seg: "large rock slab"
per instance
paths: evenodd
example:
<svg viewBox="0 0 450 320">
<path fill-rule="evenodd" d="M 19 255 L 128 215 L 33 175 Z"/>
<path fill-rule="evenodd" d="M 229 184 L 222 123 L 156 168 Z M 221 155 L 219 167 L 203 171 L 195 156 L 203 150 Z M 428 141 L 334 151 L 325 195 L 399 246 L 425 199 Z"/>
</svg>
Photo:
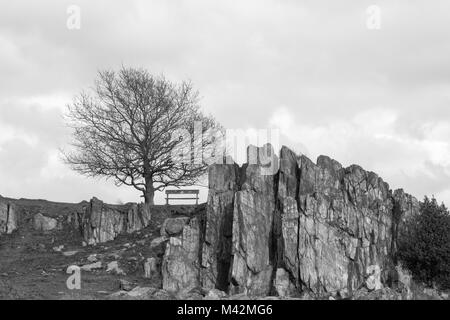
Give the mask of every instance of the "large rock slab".
<svg viewBox="0 0 450 320">
<path fill-rule="evenodd" d="M 202 260 L 201 279 L 203 287 L 209 289 L 217 288 L 227 292 L 230 281 L 230 271 L 232 256 L 232 233 L 233 221 L 234 199 L 235 193 L 239 187 L 239 167 L 235 164 L 216 164 L 209 167 L 209 189 L 205 221 L 205 229 L 202 244 Z"/>
<path fill-rule="evenodd" d="M 162 263 L 162 267 L 163 289 L 169 292 L 176 293 L 184 293 L 200 286 L 200 226 L 197 218 L 192 218 L 184 227 L 181 235 L 177 237 L 170 237 L 166 247 Z"/>
<path fill-rule="evenodd" d="M 114 240 L 119 234 L 135 232 L 147 226 L 150 221 L 151 217 L 150 207 L 144 204 L 133 204 L 126 210 L 124 209 L 120 210 L 116 207 L 104 203 L 100 200 L 94 197 L 85 208 L 79 220 L 82 234 L 85 242 L 90 245 L 94 245 L 98 243 Z"/>
<path fill-rule="evenodd" d="M 393 203 L 389 187 L 386 183 L 373 172 L 367 172 L 355 165 L 345 168 L 335 161 L 327 157 L 318 157 L 317 165 L 302 155 L 300 163 L 300 171 L 298 201 L 299 205 L 298 256 L 297 260 L 298 266 L 294 264 L 292 274 L 297 276 L 297 285 L 303 289 L 319 295 L 329 292 L 338 292 L 342 295 L 348 295 L 363 284 L 366 277 L 370 276 L 366 272 L 371 265 L 377 265 L 381 270 L 382 278 L 385 282 L 391 266 L 391 258 L 390 254 L 392 236 L 391 232 Z M 298 267 L 298 273 L 294 272 Z"/>
<path fill-rule="evenodd" d="M 233 224 L 233 253 L 232 276 L 233 294 L 240 293 L 244 293 L 248 295 L 268 295 L 270 291 L 271 287 L 270 281 L 273 273 L 273 266 L 271 263 L 269 254 L 270 240 L 270 235 L 274 208 L 273 203 L 266 202 L 265 195 L 256 193 L 251 191 L 238 191 L 236 195 Z"/>
<path fill-rule="evenodd" d="M 125 232 L 126 219 L 126 215 L 122 212 L 106 205 L 100 200 L 94 197 L 86 208 L 81 222 L 83 237 L 86 243 L 90 245 L 94 245 L 98 243 L 102 243 L 108 241 L 113 240 L 120 234 Z"/>
<path fill-rule="evenodd" d="M 172 221 L 173 231 L 168 232 L 165 225 L 163 239 L 172 235 L 167 245 L 163 263 L 163 284 L 166 290 L 177 292 L 188 292 L 200 285 L 206 289 L 218 289 L 230 294 L 236 294 L 248 297 L 273 295 L 321 297 L 330 295 L 343 297 L 352 296 L 362 288 L 378 291 L 391 283 L 395 270 L 396 243 L 405 218 L 418 213 L 418 200 L 400 190 L 391 191 L 388 184 L 375 174 L 355 165 L 346 168 L 336 161 L 326 156 L 320 156 L 315 163 L 305 156 L 296 154 L 284 146 L 281 150 L 279 161 L 270 145 L 261 148 L 249 147 L 247 163 L 240 167 L 235 164 L 213 165 L 209 167 L 209 190 L 206 214 L 197 220 L 192 219 L 183 227 L 183 221 Z"/>
<path fill-rule="evenodd" d="M 126 232 L 131 233 L 142 229 L 146 227 L 150 223 L 151 217 L 151 213 L 150 206 L 143 203 L 138 203 L 140 204 L 133 203 L 127 212 L 126 225 Z"/>
<path fill-rule="evenodd" d="M 394 207 L 393 210 L 393 217 L 394 221 L 393 226 L 393 244 L 392 250 L 394 257 L 397 252 L 397 241 L 402 234 L 406 232 L 406 221 L 415 215 L 419 214 L 419 201 L 415 198 L 409 194 L 405 193 L 403 189 L 398 189 L 394 191 L 393 196 Z"/>
<path fill-rule="evenodd" d="M 275 209 L 275 184 L 274 175 L 267 174 L 267 164 L 278 161 L 272 150 L 264 150 L 271 147 L 256 148 L 251 146 L 248 151 L 249 163 L 256 163 L 243 166 L 241 176 L 242 182 L 241 191 L 236 191 L 233 216 L 233 241 L 232 290 L 233 294 L 244 293 L 248 295 L 268 295 L 272 287 L 271 280 L 274 269 L 270 249 L 272 245 L 272 226 Z M 270 162 L 260 158 L 261 154 L 275 157 Z M 259 155 L 256 161 L 249 158 L 255 154 Z"/>
<path fill-rule="evenodd" d="M 176 217 L 174 218 L 168 218 L 164 221 L 162 226 L 161 229 L 160 234 L 162 237 L 166 237 L 175 236 L 179 234 L 183 231 L 183 229 L 186 224 L 190 219 L 189 217 Z"/>
<path fill-rule="evenodd" d="M 35 230 L 42 231 L 50 231 L 56 229 L 58 226 L 58 220 L 50 217 L 45 216 L 41 213 L 37 213 L 33 218 L 33 225 Z"/>
<path fill-rule="evenodd" d="M 9 234 L 11 233 L 18 228 L 18 222 L 17 211 L 15 205 L 9 202 L 2 199 L 0 199 L 0 234 Z"/>
<path fill-rule="evenodd" d="M 294 275 L 298 273 L 298 235 L 300 214 L 298 208 L 298 192 L 300 172 L 299 163 L 301 158 L 287 147 L 283 146 L 280 151 L 280 167 L 277 178 L 278 182 L 277 188 L 276 209 L 274 219 L 273 235 L 274 239 L 276 264 L 277 268 L 284 268 L 294 279 Z"/>
</svg>

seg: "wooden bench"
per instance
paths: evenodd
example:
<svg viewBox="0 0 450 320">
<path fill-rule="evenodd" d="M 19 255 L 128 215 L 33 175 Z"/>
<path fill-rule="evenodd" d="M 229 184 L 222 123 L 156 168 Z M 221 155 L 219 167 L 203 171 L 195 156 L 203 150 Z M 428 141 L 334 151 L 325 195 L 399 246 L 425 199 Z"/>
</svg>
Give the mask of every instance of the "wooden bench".
<svg viewBox="0 0 450 320">
<path fill-rule="evenodd" d="M 196 204 L 198 204 L 199 196 L 199 190 L 197 189 L 186 189 L 180 190 L 182 189 L 178 190 L 167 190 L 165 191 L 166 195 L 166 205 L 169 205 L 169 200 L 196 200 Z M 171 195 L 195 195 L 195 197 L 168 197 Z"/>
</svg>

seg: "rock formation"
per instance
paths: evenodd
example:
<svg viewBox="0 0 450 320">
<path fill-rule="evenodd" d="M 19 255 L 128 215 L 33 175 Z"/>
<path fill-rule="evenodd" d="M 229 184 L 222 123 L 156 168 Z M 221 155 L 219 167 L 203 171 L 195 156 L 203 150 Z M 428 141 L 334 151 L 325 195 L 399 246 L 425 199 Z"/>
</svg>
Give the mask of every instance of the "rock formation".
<svg viewBox="0 0 450 320">
<path fill-rule="evenodd" d="M 162 237 L 168 237 L 180 234 L 183 230 L 184 226 L 188 223 L 189 219 L 189 217 L 179 217 L 175 218 L 170 218 L 165 220 L 161 228 L 161 232 L 160 232 Z"/>
<path fill-rule="evenodd" d="M 176 292 L 180 293 L 187 292 L 199 286 L 200 250 L 200 228 L 198 218 L 192 218 L 188 224 L 184 225 L 180 235 L 176 237 L 171 237 L 167 243 L 162 265 L 163 289 L 169 292 Z"/>
<path fill-rule="evenodd" d="M 418 201 L 401 190 L 391 191 L 388 184 L 375 174 L 355 165 L 344 168 L 337 161 L 321 155 L 315 164 L 305 156 L 299 156 L 284 146 L 281 150 L 279 160 L 269 144 L 261 148 L 249 147 L 248 163 L 240 167 L 235 164 L 212 165 L 209 170 L 209 191 L 206 214 L 199 225 L 197 218 L 184 223 L 182 236 L 170 237 L 163 263 L 164 289 L 171 291 L 182 290 L 200 285 L 206 289 L 219 289 L 232 294 L 245 294 L 251 296 L 262 296 L 272 294 L 291 296 L 306 293 L 313 296 L 331 294 L 343 297 L 351 295 L 361 287 L 369 286 L 368 290 L 377 290 L 394 280 L 396 245 L 397 237 L 405 216 L 417 213 Z M 268 166 L 277 168 L 274 174 L 268 174 Z"/>
<path fill-rule="evenodd" d="M 404 192 L 403 189 L 398 189 L 393 192 L 394 205 L 393 212 L 393 216 L 394 222 L 392 226 L 393 228 L 392 230 L 393 236 L 396 240 L 405 230 L 405 221 L 410 217 L 418 213 L 419 211 L 419 201 L 414 197 Z M 392 244 L 392 252 L 394 259 L 397 251 L 397 243 L 394 241 Z"/>
<path fill-rule="evenodd" d="M 33 218 L 34 228 L 35 230 L 44 231 L 50 231 L 55 229 L 58 227 L 58 223 L 57 219 L 56 219 L 42 215 L 41 213 L 37 213 Z"/>
<path fill-rule="evenodd" d="M 260 148 L 249 146 L 246 164 L 214 164 L 209 167 L 209 191 L 206 206 L 185 212 L 171 212 L 165 208 L 161 217 L 172 214 L 159 228 L 158 219 L 152 225 L 149 241 L 141 243 L 139 250 L 149 249 L 151 253 L 137 263 L 143 276 L 159 283 L 162 277 L 163 296 L 221 298 L 226 297 L 260 297 L 274 295 L 281 297 L 348 297 L 365 299 L 370 297 L 393 298 L 411 297 L 410 280 L 397 264 L 397 240 L 405 229 L 405 220 L 419 212 L 419 201 L 401 189 L 393 191 L 377 174 L 367 171 L 356 165 L 345 167 L 329 157 L 321 156 L 315 162 L 283 146 L 277 155 L 269 144 Z M 116 239 L 118 235 L 135 232 L 149 226 L 152 210 L 158 218 L 157 208 L 142 204 L 108 205 L 95 198 L 77 205 L 65 219 L 56 211 L 35 210 L 28 214 L 23 209 L 0 197 L 0 234 L 9 234 L 18 228 L 18 209 L 23 223 L 31 222 L 35 230 L 48 231 L 72 226 L 80 231 L 86 244 L 93 245 Z M 125 264 L 118 260 L 98 261 L 95 254 L 87 258 L 88 264 L 81 266 L 84 271 L 100 269 L 121 275 L 127 272 Z M 138 289 L 130 295 L 148 296 L 148 290 Z M 74 256 L 79 251 L 65 251 L 64 256 Z M 153 238 L 156 225 L 160 231 L 160 237 Z M 52 249 L 61 253 L 64 246 L 60 245 Z"/>
<path fill-rule="evenodd" d="M 235 196 L 233 216 L 233 223 L 232 252 L 233 258 L 231 271 L 232 287 L 233 293 L 240 293 L 244 292 L 249 295 L 269 295 L 271 287 L 271 280 L 275 265 L 271 253 L 272 230 L 275 208 L 275 180 L 273 175 L 267 175 L 263 173 L 265 161 L 259 158 L 255 161 L 251 161 L 250 156 L 253 151 L 250 146 L 248 163 L 253 163 L 244 165 L 241 170 L 241 183 L 240 190 L 236 192 Z M 273 150 L 267 151 L 262 149 L 262 154 L 269 153 L 273 155 Z M 278 162 L 276 155 L 272 161 Z"/>
<path fill-rule="evenodd" d="M 298 162 L 299 169 L 298 194 L 294 199 L 283 199 L 286 209 L 281 212 L 282 219 L 284 212 L 298 217 L 298 231 L 292 230 L 292 223 L 283 224 L 282 220 L 283 240 L 290 247 L 298 248 L 297 253 L 287 252 L 289 262 L 287 268 L 294 278 L 297 288 L 309 290 L 316 294 L 322 294 L 328 292 L 338 292 L 342 295 L 347 295 L 363 284 L 368 266 L 378 265 L 385 273 L 383 278 L 386 282 L 391 261 L 390 257 L 393 200 L 387 184 L 373 172 L 367 172 L 355 165 L 345 168 L 335 161 L 327 157 L 319 157 L 316 165 L 303 155 Z"/>
<path fill-rule="evenodd" d="M 345 167 L 327 156 L 320 156 L 315 163 L 305 156 L 296 154 L 284 146 L 277 156 L 269 144 L 259 148 L 252 146 L 248 148 L 247 163 L 240 167 L 236 164 L 214 164 L 209 167 L 209 189 L 206 210 L 166 219 L 160 229 L 161 237 L 152 239 L 149 246 L 154 254 L 143 263 L 145 276 L 151 278 L 160 273 L 163 289 L 171 294 L 198 296 L 200 288 L 216 297 L 215 292 L 224 292 L 229 295 L 258 296 L 276 295 L 286 297 L 305 295 L 316 297 L 330 295 L 342 297 L 355 296 L 362 287 L 368 295 L 385 289 L 404 278 L 396 269 L 397 240 L 405 228 L 407 218 L 418 213 L 420 203 L 401 189 L 393 191 L 376 173 L 366 171 L 356 165 Z M 115 239 L 118 235 L 138 231 L 149 225 L 152 208 L 144 204 L 110 205 L 94 198 L 89 202 L 81 203 L 76 214 L 68 218 L 67 222 L 79 229 L 86 244 L 94 245 Z M 12 203 L 0 197 L 0 234 L 11 233 L 18 225 L 17 210 Z M 59 229 L 61 220 L 36 213 L 31 221 L 36 230 L 48 231 Z M 107 266 L 109 270 L 120 273 L 118 262 L 114 261 Z"/>
<path fill-rule="evenodd" d="M 152 277 L 158 270 L 157 266 L 157 262 L 156 258 L 152 257 L 149 258 L 148 257 L 144 263 L 144 277 L 147 278 L 152 278 Z"/>
<path fill-rule="evenodd" d="M 18 220 L 17 213 L 16 209 L 14 205 L 8 201 L 4 199 L 0 199 L 0 235 L 3 234 L 9 234 L 13 232 L 18 226 Z"/>
<path fill-rule="evenodd" d="M 239 167 L 236 165 L 214 165 L 209 168 L 209 189 L 206 214 L 205 220 L 206 220 L 202 245 L 202 262 L 201 274 L 202 284 L 204 288 L 212 289 L 216 287 L 221 290 L 227 290 L 229 283 L 229 276 L 232 254 L 232 235 L 234 204 L 235 194 L 239 187 Z"/>
<path fill-rule="evenodd" d="M 84 209 L 84 211 L 78 214 L 79 218 L 75 220 L 82 232 L 84 240 L 87 244 L 91 245 L 108 241 L 113 240 L 120 234 L 125 233 L 130 233 L 139 230 L 148 225 L 151 217 L 150 208 L 144 204 L 133 204 L 126 210 L 121 209 L 106 204 L 94 197 Z"/>
</svg>

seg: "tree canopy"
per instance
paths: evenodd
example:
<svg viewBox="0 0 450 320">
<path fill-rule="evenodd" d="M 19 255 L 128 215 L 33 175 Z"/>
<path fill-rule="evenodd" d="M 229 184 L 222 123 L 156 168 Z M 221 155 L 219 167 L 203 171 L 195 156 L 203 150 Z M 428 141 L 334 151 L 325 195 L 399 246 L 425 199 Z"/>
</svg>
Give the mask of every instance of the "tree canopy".
<svg viewBox="0 0 450 320">
<path fill-rule="evenodd" d="M 448 209 L 443 204 L 439 205 L 434 197 L 430 199 L 426 196 L 420 204 L 420 214 L 411 217 L 407 220 L 399 239 L 399 257 L 402 262 L 412 273 L 417 280 L 422 281 L 430 285 L 437 284 L 446 288 L 450 288 L 450 217 Z"/>
<path fill-rule="evenodd" d="M 169 186 L 177 187 L 191 185 L 197 182 L 207 169 L 207 163 L 201 159 L 202 155 L 201 150 L 213 144 L 213 140 L 202 138 L 202 134 L 209 130 L 219 128 L 214 119 L 202 113 L 199 105 L 198 92 L 194 90 L 191 82 L 184 81 L 178 84 L 173 83 L 162 76 L 154 76 L 144 69 L 122 68 L 118 72 L 109 70 L 99 72 L 94 88 L 88 92 L 83 92 L 74 98 L 73 103 L 68 106 L 67 121 L 73 129 L 73 139 L 71 151 L 64 152 L 66 162 L 76 171 L 87 176 L 113 178 L 116 184 L 131 186 L 142 192 L 146 203 L 152 204 L 155 192 Z"/>
</svg>

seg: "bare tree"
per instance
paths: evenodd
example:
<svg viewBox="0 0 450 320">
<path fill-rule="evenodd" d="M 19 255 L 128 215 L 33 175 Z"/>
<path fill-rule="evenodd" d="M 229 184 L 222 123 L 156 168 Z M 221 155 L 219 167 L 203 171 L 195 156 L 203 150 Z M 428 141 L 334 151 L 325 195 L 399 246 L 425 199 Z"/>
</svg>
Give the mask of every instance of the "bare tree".
<svg viewBox="0 0 450 320">
<path fill-rule="evenodd" d="M 116 184 L 131 186 L 142 192 L 146 203 L 153 204 L 155 192 L 169 186 L 185 186 L 195 184 L 204 173 L 207 167 L 205 162 L 198 159 L 201 155 L 198 149 L 203 149 L 214 142 L 210 139 L 202 139 L 199 144 L 193 141 L 195 123 L 202 133 L 219 127 L 211 117 L 204 116 L 199 109 L 197 93 L 190 82 L 175 84 L 160 76 L 153 76 L 143 69 L 123 68 L 117 72 L 109 70 L 100 72 L 91 93 L 82 92 L 68 107 L 67 120 L 74 131 L 73 136 L 72 150 L 64 153 L 65 160 L 76 171 L 87 176 L 113 178 Z"/>
</svg>

